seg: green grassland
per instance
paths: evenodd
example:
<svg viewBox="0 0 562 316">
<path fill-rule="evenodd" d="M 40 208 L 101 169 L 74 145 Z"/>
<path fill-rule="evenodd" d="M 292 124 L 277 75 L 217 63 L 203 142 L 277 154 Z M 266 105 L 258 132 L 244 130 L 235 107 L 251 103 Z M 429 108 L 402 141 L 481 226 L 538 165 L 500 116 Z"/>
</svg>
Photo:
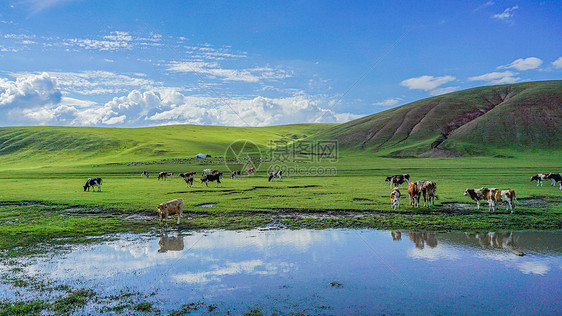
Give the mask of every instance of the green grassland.
<svg viewBox="0 0 562 316">
<path fill-rule="evenodd" d="M 332 125 L 306 124 L 261 128 L 174 126 L 133 129 L 34 127 L 0 129 L 0 249 L 10 249 L 3 256 L 27 251 L 27 244 L 52 243 L 83 242 L 92 236 L 101 236 L 118 232 L 139 232 L 160 229 L 156 207 L 160 203 L 177 198 L 184 199 L 184 217 L 178 228 L 183 230 L 211 228 L 235 229 L 256 227 L 279 221 L 290 228 L 365 227 L 391 229 L 438 230 L 558 229 L 562 228 L 562 191 L 546 182 L 542 188 L 530 182 L 530 175 L 562 169 L 562 156 L 556 151 L 509 151 L 500 157 L 442 158 L 421 159 L 417 158 L 392 159 L 378 156 L 368 151 L 341 149 L 334 158 L 294 153 L 283 163 L 271 158 L 277 148 L 268 147 L 272 140 L 284 144 L 302 140 Z M 437 183 L 438 200 L 436 207 L 412 209 L 406 197 L 402 199 L 400 210 L 391 210 L 389 200 L 389 183 L 384 181 L 387 175 L 409 173 L 412 180 L 431 180 Z M 243 168 L 222 157 L 229 145 L 238 140 L 250 140 L 258 145 L 264 158 L 258 166 L 256 176 L 232 180 L 228 174 L 229 168 Z M 492 215 L 486 208 L 477 211 L 475 203 L 462 195 L 466 188 L 478 188 L 483 186 L 515 189 L 519 202 L 513 215 L 502 206 Z M 212 183 L 207 187 L 199 182 L 200 173 L 205 167 L 225 171 L 222 188 Z M 156 174 L 161 171 L 177 173 L 189 171 L 198 171 L 193 187 L 189 187 L 178 177 L 157 181 Z M 102 192 L 83 192 L 83 185 L 88 177 L 102 177 Z M 267 170 L 287 169 L 282 181 L 267 182 Z M 214 158 L 196 160 L 192 157 L 199 152 L 210 153 Z M 152 177 L 145 179 L 140 175 L 146 169 Z M 169 226 L 176 227 L 174 218 Z M 213 204 L 210 208 L 200 205 Z"/>
</svg>

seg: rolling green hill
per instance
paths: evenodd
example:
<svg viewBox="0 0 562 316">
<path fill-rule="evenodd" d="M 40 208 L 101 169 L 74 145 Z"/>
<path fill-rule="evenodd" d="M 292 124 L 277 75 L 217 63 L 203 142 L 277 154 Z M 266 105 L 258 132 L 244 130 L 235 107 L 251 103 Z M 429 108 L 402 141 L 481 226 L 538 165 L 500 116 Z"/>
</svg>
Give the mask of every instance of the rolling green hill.
<svg viewBox="0 0 562 316">
<path fill-rule="evenodd" d="M 299 124 L 267 127 L 234 127 L 179 125 L 142 128 L 129 128 L 125 129 L 115 128 L 71 127 L 4 127 L 0 129 L 0 169 L 28 168 L 37 166 L 121 162 L 157 160 L 167 158 L 180 158 L 193 157 L 198 153 L 210 154 L 214 156 L 223 156 L 230 143 L 240 140 L 250 140 L 262 147 L 266 147 L 272 141 L 290 142 L 304 138 L 321 130 L 335 125 L 333 124 Z"/>
<path fill-rule="evenodd" d="M 317 134 L 314 138 L 338 140 L 340 148 L 376 153 L 381 156 L 396 157 L 446 157 L 482 155 L 486 156 L 516 150 L 520 151 L 535 150 L 559 151 L 562 147 L 562 81 L 529 82 L 516 84 L 480 87 L 456 92 L 421 100 L 379 113 L 329 128 Z"/>
</svg>

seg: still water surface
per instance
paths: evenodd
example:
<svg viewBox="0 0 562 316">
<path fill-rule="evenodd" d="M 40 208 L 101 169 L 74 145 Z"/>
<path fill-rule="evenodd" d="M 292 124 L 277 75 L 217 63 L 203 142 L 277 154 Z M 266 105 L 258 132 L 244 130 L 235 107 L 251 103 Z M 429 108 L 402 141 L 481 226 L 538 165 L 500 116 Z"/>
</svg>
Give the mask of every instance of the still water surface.
<svg viewBox="0 0 562 316">
<path fill-rule="evenodd" d="M 148 299 L 157 308 L 165 312 L 191 302 L 217 305 L 216 314 L 239 314 L 258 307 L 263 313 L 352 314 L 483 314 L 560 315 L 562 311 L 562 232 L 465 233 L 457 232 L 435 234 L 346 229 L 342 230 L 272 230 L 184 232 L 170 231 L 165 235 L 121 235 L 119 240 L 100 244 L 76 247 L 72 251 L 28 266 L 26 272 L 75 287 L 89 287 L 101 295 L 115 294 L 124 289 L 155 294 Z"/>
</svg>

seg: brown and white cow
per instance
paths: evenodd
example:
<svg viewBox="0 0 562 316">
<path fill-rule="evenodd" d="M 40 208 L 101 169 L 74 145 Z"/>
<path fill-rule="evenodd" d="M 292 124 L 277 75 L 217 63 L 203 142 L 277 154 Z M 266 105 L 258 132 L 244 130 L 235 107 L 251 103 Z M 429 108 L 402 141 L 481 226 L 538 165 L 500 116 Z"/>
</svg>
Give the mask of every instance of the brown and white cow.
<svg viewBox="0 0 562 316">
<path fill-rule="evenodd" d="M 424 181 L 422 185 L 422 192 L 424 200 L 424 207 L 429 207 L 431 203 L 431 206 L 435 206 L 435 199 L 438 199 L 436 192 L 436 183 L 435 183 L 431 181 Z"/>
<path fill-rule="evenodd" d="M 215 174 L 219 173 L 219 170 L 215 169 L 213 169 L 207 168 L 209 169 L 204 169 L 202 173 L 202 176 L 207 175 Z"/>
<path fill-rule="evenodd" d="M 421 189 L 423 184 L 423 181 L 418 181 L 416 182 L 410 182 L 408 186 L 408 192 L 410 200 L 410 205 L 413 207 L 419 207 L 419 201 L 421 193 Z"/>
<path fill-rule="evenodd" d="M 392 188 L 397 186 L 401 186 L 404 182 L 407 182 L 409 184 L 410 175 L 408 174 L 403 174 L 401 175 L 395 175 L 387 177 L 386 177 L 385 181 L 390 182 L 390 187 Z"/>
<path fill-rule="evenodd" d="M 392 189 L 391 194 L 390 192 L 391 207 L 395 210 L 400 207 L 400 195 L 401 197 L 400 191 L 398 187 L 394 187 L 396 188 Z"/>
<path fill-rule="evenodd" d="M 537 186 L 542 186 L 543 184 L 542 182 L 548 179 L 547 176 L 550 174 L 546 174 L 540 173 L 542 174 L 539 174 L 532 176 L 530 181 L 537 181 Z"/>
<path fill-rule="evenodd" d="M 489 211 L 495 212 L 497 208 L 497 203 L 506 202 L 508 205 L 506 209 L 511 209 L 511 213 L 513 213 L 514 207 L 514 202 L 517 202 L 515 191 L 510 189 L 505 190 L 493 189 L 486 189 L 482 190 L 485 197 L 489 204 Z"/>
<path fill-rule="evenodd" d="M 253 176 L 255 172 L 255 168 L 251 167 L 253 168 L 250 168 L 246 169 L 246 171 L 248 175 L 249 177 L 250 175 Z"/>
<path fill-rule="evenodd" d="M 484 194 L 486 191 L 484 190 L 498 190 L 495 188 L 487 188 L 483 187 L 479 189 L 466 189 L 463 195 L 468 196 L 473 200 L 477 202 L 477 209 L 480 209 L 480 202 L 481 200 L 488 201 Z"/>
<path fill-rule="evenodd" d="M 180 173 L 179 176 L 184 179 L 188 178 L 193 177 L 196 175 L 196 172 L 183 172 L 185 173 Z"/>
<path fill-rule="evenodd" d="M 175 199 L 170 201 L 162 203 L 157 207 L 161 222 L 162 224 L 162 221 L 166 220 L 166 224 L 167 226 L 167 221 L 169 216 L 176 214 L 177 214 L 178 218 L 177 219 L 177 224 L 179 224 L 183 211 L 183 199 Z"/>
</svg>

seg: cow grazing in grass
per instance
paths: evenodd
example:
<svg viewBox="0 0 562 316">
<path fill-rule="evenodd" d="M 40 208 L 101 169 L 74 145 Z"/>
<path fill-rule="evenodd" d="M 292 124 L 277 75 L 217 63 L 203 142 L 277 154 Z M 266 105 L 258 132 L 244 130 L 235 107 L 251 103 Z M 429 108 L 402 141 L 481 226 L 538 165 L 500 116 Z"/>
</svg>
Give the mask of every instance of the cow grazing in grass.
<svg viewBox="0 0 562 316">
<path fill-rule="evenodd" d="M 390 182 L 390 186 L 391 188 L 399 186 L 405 182 L 409 183 L 410 174 L 403 174 L 401 175 L 397 175 L 386 177 L 385 181 Z"/>
<path fill-rule="evenodd" d="M 142 172 L 142 176 L 146 178 L 149 178 L 148 170 L 147 172 L 146 170 Z"/>
<path fill-rule="evenodd" d="M 511 209 L 511 213 L 513 213 L 514 207 L 514 202 L 517 202 L 516 196 L 514 190 L 506 189 L 508 190 L 491 189 L 483 188 L 482 192 L 485 198 L 489 204 L 489 211 L 494 212 L 497 208 L 497 203 L 506 202 L 508 205 L 506 209 Z"/>
<path fill-rule="evenodd" d="M 222 172 L 220 172 L 216 174 L 207 174 L 203 175 L 203 176 L 200 181 L 201 181 L 201 183 L 205 182 L 207 187 L 208 187 L 208 182 L 211 181 L 211 182 L 216 181 L 217 183 L 217 187 L 220 185 L 222 188 L 222 184 L 220 180 L 222 177 Z"/>
<path fill-rule="evenodd" d="M 431 181 L 426 181 L 422 183 L 422 188 L 421 190 L 423 195 L 424 201 L 424 207 L 435 206 L 435 199 L 438 199 L 436 192 L 436 183 L 435 183 Z"/>
<path fill-rule="evenodd" d="M 167 226 L 167 221 L 169 216 L 176 214 L 177 214 L 178 218 L 177 219 L 177 224 L 179 224 L 183 211 L 183 199 L 175 199 L 170 201 L 162 203 L 157 207 L 161 222 L 162 224 L 162 221 L 166 220 L 166 224 Z"/>
<path fill-rule="evenodd" d="M 158 175 L 157 181 L 158 180 L 162 179 L 166 180 L 167 178 L 171 173 L 164 172 L 160 172 Z"/>
<path fill-rule="evenodd" d="M 278 171 L 270 172 L 268 181 L 272 181 L 272 179 L 278 179 L 280 182 L 282 179 L 282 170 L 280 170 Z"/>
<path fill-rule="evenodd" d="M 92 191 L 95 191 L 94 185 L 98 187 L 98 191 L 101 191 L 102 178 L 88 178 L 84 186 L 84 191 L 89 191 L 89 188 L 92 187 Z"/>
<path fill-rule="evenodd" d="M 555 186 L 556 184 L 556 183 L 560 182 L 560 190 L 562 190 L 562 173 L 550 173 L 547 175 L 547 179 L 550 179 L 552 182 L 552 186 Z"/>
<path fill-rule="evenodd" d="M 231 176 L 232 180 L 233 179 L 239 178 L 238 179 L 241 177 L 241 171 L 239 170 L 235 171 L 232 171 Z"/>
<path fill-rule="evenodd" d="M 395 187 L 391 192 L 390 197 L 391 203 L 391 207 L 395 210 L 400 207 L 400 191 L 398 187 Z"/>
<path fill-rule="evenodd" d="M 548 177 L 547 179 L 548 174 L 539 174 L 532 176 L 530 181 L 537 181 L 537 186 L 542 186 L 543 184 L 542 182 L 548 179 Z"/>
<path fill-rule="evenodd" d="M 193 182 L 194 178 L 192 177 L 186 177 L 182 179 L 185 181 L 185 182 L 187 186 L 191 187 L 193 186 Z"/>
<path fill-rule="evenodd" d="M 253 176 L 255 172 L 255 168 L 251 167 L 253 168 L 247 168 L 246 171 L 248 175 L 249 177 L 250 175 Z"/>
<path fill-rule="evenodd" d="M 410 205 L 413 207 L 419 207 L 419 201 L 421 193 L 421 190 L 423 183 L 422 181 L 418 181 L 416 182 L 410 182 L 408 186 L 408 192 L 410 201 Z"/>
</svg>

